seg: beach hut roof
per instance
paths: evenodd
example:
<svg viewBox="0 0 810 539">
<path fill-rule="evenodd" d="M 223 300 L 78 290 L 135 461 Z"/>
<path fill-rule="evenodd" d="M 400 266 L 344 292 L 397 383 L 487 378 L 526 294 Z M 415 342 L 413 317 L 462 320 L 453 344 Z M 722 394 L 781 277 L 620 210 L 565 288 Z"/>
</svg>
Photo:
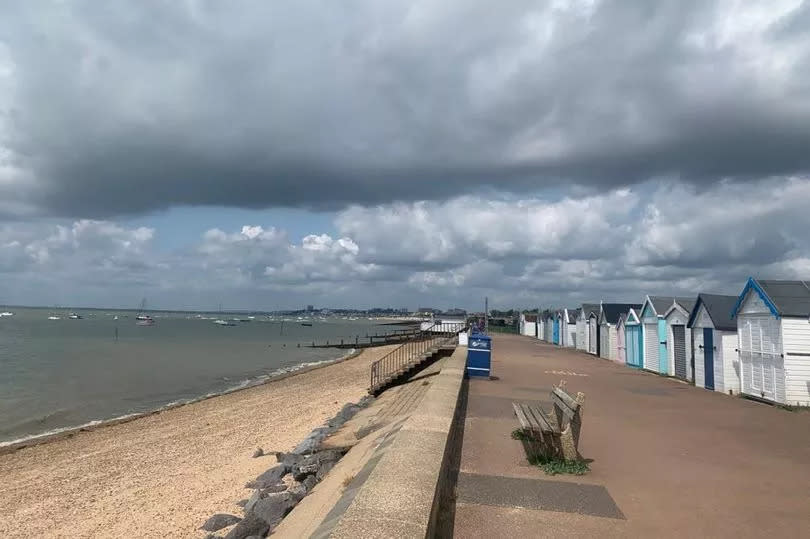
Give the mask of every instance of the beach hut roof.
<svg viewBox="0 0 810 539">
<path fill-rule="evenodd" d="M 602 320 L 608 322 L 606 323 L 614 324 L 619 321 L 619 317 L 623 314 L 627 314 L 630 309 L 641 309 L 641 304 L 611 303 L 604 303 L 601 305 L 602 311 Z"/>
<path fill-rule="evenodd" d="M 712 321 L 715 329 L 723 331 L 737 331 L 737 325 L 732 315 L 733 310 L 738 298 L 734 296 L 710 294 L 702 294 L 698 295 L 697 300 L 694 305 L 689 318 L 688 326 L 692 327 L 701 305 L 703 305 Z"/>
<path fill-rule="evenodd" d="M 750 277 L 743 291 L 739 296 L 733 308 L 732 316 L 735 316 L 749 290 L 755 290 L 771 310 L 775 316 L 810 317 L 810 281 L 798 280 L 758 280 Z"/>
<path fill-rule="evenodd" d="M 594 304 L 586 303 L 581 305 L 580 312 L 585 314 L 584 315 L 586 319 L 591 313 L 595 313 L 598 315 L 600 308 L 600 304 Z"/>
</svg>

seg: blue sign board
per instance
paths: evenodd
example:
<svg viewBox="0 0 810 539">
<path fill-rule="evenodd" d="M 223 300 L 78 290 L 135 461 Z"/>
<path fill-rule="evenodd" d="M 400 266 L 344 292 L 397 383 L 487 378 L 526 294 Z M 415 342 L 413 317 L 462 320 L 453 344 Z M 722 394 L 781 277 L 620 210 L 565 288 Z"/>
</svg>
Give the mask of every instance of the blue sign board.
<svg viewBox="0 0 810 539">
<path fill-rule="evenodd" d="M 489 336 L 480 334 L 469 335 L 468 344 L 467 364 L 466 367 L 468 376 L 489 377 L 491 369 L 491 339 Z"/>
</svg>

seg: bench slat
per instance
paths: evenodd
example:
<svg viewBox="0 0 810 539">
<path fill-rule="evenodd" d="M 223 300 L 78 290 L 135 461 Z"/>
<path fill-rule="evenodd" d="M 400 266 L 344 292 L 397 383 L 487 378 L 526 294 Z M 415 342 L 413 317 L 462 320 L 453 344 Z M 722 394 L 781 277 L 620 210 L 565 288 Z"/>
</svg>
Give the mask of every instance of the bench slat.
<svg viewBox="0 0 810 539">
<path fill-rule="evenodd" d="M 541 430 L 544 432 L 551 432 L 557 434 L 560 432 L 556 425 L 556 422 L 552 422 L 542 409 L 538 406 L 527 406 L 530 413 L 535 417 L 537 422 L 541 425 Z"/>
<path fill-rule="evenodd" d="M 515 411 L 516 416 L 517 416 L 522 428 L 531 430 L 533 427 L 526 415 L 520 403 L 512 403 Z"/>
<path fill-rule="evenodd" d="M 563 405 L 571 410 L 571 412 L 575 412 L 579 409 L 580 405 L 577 401 L 572 398 L 568 393 L 558 387 L 554 387 L 552 393 L 552 397 L 556 397 Z"/>
</svg>

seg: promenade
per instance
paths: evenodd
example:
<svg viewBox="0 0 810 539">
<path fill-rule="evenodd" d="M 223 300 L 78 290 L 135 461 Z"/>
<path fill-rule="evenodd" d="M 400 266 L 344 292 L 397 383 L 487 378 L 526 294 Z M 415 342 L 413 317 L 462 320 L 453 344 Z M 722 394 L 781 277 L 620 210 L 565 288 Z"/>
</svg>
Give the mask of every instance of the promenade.
<svg viewBox="0 0 810 539">
<path fill-rule="evenodd" d="M 720 537 L 807 536 L 810 521 L 810 411 L 794 412 L 705 390 L 568 349 L 559 348 L 528 337 L 496 334 L 493 338 L 493 374 L 498 380 L 470 380 L 455 512 L 455 537 L 628 537 Z M 511 406 L 512 401 L 537 402 L 550 409 L 549 390 L 561 380 L 566 380 L 568 391 L 586 393 L 580 449 L 585 459 L 592 459 L 590 472 L 583 476 L 548 476 L 539 468 L 528 465 L 521 444 L 509 436 L 518 425 Z"/>
</svg>

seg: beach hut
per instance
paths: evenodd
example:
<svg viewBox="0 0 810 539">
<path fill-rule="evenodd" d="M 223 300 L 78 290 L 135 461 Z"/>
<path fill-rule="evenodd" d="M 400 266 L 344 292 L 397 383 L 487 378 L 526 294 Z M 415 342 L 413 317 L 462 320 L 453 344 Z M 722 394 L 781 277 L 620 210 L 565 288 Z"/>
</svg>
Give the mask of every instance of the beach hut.
<svg viewBox="0 0 810 539">
<path fill-rule="evenodd" d="M 538 316 L 530 314 L 520 314 L 520 329 L 521 335 L 536 337 L 537 335 L 537 320 Z"/>
<path fill-rule="evenodd" d="M 577 332 L 576 347 L 583 351 L 588 351 L 588 344 L 590 335 L 589 328 L 589 317 L 591 313 L 598 312 L 599 308 L 599 304 L 586 304 L 581 305 L 577 318 Z"/>
<path fill-rule="evenodd" d="M 599 351 L 599 335 L 598 318 L 599 310 L 592 312 L 588 315 L 588 353 L 595 355 L 598 355 Z"/>
<path fill-rule="evenodd" d="M 617 351 L 617 362 L 622 363 L 626 363 L 626 346 L 625 342 L 626 336 L 626 331 L 625 324 L 627 317 L 627 312 L 619 314 L 619 319 L 616 325 Z"/>
<path fill-rule="evenodd" d="M 565 325 L 565 332 L 563 342 L 563 346 L 570 347 L 576 347 L 577 331 L 576 323 L 579 312 L 579 308 L 574 309 L 564 309 L 565 317 L 567 322 Z"/>
<path fill-rule="evenodd" d="M 641 322 L 644 353 L 644 369 L 663 374 L 668 374 L 668 360 L 666 344 L 666 323 L 664 315 L 672 305 L 675 298 L 663 296 L 651 296 L 647 295 L 644 301 L 640 316 Z"/>
<path fill-rule="evenodd" d="M 791 281 L 761 280 L 749 278 L 732 311 L 737 320 L 738 342 L 742 394 L 782 404 L 810 406 L 810 281 Z"/>
<path fill-rule="evenodd" d="M 679 378 L 686 380 L 693 380 L 692 355 L 692 338 L 691 331 L 687 326 L 688 320 L 696 302 L 695 298 L 675 298 L 673 303 L 664 315 L 667 329 L 667 356 L 668 372 Z"/>
<path fill-rule="evenodd" d="M 553 327 L 554 313 L 551 311 L 547 311 L 545 315 L 545 336 L 544 340 L 549 343 L 553 343 Z"/>
<path fill-rule="evenodd" d="M 605 359 L 618 360 L 618 346 L 617 325 L 621 314 L 626 313 L 632 308 L 639 308 L 641 305 L 620 303 L 602 303 L 600 307 L 598 322 L 599 326 L 599 356 Z"/>
<path fill-rule="evenodd" d="M 693 337 L 694 379 L 696 386 L 724 393 L 737 394 L 740 390 L 740 365 L 737 350 L 738 341 L 737 330 L 737 322 L 731 315 L 738 297 L 732 296 L 705 294 L 700 293 L 687 321 Z"/>
<path fill-rule="evenodd" d="M 561 322 L 563 314 L 562 310 L 557 310 L 554 314 L 552 330 L 552 343 L 556 345 L 560 345 L 560 330 Z"/>
<path fill-rule="evenodd" d="M 625 334 L 625 348 L 626 364 L 631 367 L 642 368 L 643 366 L 644 353 L 641 322 L 638 314 L 639 310 L 634 308 L 630 308 L 624 320 Z"/>
</svg>

